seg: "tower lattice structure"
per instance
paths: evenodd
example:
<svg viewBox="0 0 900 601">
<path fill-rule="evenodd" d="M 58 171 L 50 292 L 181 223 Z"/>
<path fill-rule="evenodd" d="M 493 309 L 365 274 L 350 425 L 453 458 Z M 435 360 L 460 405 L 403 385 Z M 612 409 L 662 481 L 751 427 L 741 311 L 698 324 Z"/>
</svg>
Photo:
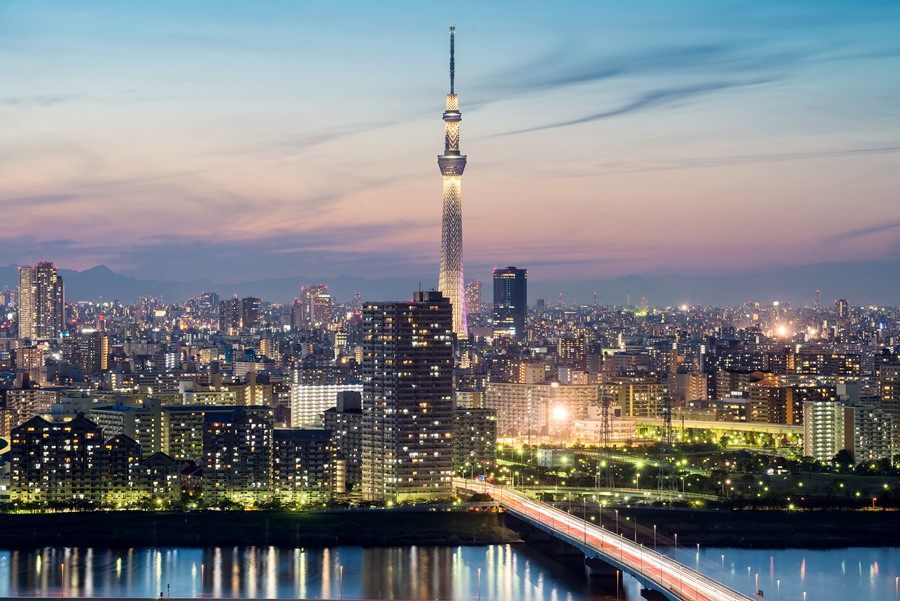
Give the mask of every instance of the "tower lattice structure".
<svg viewBox="0 0 900 601">
<path fill-rule="evenodd" d="M 610 400 L 607 395 L 601 393 L 600 399 L 601 415 L 600 450 L 596 479 L 596 486 L 599 488 L 615 488 L 611 440 L 612 436 L 611 411 Z"/>
<path fill-rule="evenodd" d="M 467 311 L 464 286 L 463 267 L 462 205 L 461 186 L 462 177 L 466 164 L 466 156 L 460 153 L 460 128 L 461 114 L 459 110 L 459 100 L 454 88 L 455 68 L 455 27 L 450 26 L 450 90 L 446 97 L 445 109 L 443 116 L 445 127 L 444 153 L 438 156 L 438 164 L 443 178 L 443 197 L 442 230 L 438 289 L 451 302 L 453 311 L 453 330 L 459 340 L 466 339 L 468 334 L 467 319 Z"/>
<path fill-rule="evenodd" d="M 660 502 L 665 494 L 677 490 L 677 475 L 674 465 L 674 430 L 672 422 L 672 403 L 671 398 L 668 394 L 663 398 L 662 413 L 662 419 L 663 423 L 661 435 L 661 454 L 657 479 Z"/>
</svg>

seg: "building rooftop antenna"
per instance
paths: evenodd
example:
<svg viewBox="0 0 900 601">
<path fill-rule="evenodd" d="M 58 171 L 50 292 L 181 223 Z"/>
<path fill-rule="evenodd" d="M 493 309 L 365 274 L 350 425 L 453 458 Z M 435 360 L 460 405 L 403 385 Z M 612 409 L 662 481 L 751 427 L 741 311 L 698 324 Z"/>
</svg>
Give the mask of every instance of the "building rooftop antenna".
<svg viewBox="0 0 900 601">
<path fill-rule="evenodd" d="M 450 38 L 450 94 L 454 94 L 455 64 L 455 26 L 451 25 L 449 28 Z"/>
</svg>

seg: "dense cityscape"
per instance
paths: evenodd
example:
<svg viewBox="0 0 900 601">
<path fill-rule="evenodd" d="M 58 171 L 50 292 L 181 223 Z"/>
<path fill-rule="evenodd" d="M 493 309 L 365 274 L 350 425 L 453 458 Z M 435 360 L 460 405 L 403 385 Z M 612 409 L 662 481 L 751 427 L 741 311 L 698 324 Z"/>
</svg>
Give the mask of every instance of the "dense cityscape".
<svg viewBox="0 0 900 601">
<path fill-rule="evenodd" d="M 791 35 L 771 34 L 772 14 L 810 41 L 826 39 L 797 27 L 792 9 L 734 9 L 754 16 L 744 42 L 694 44 L 693 14 L 660 14 L 672 47 L 629 39 L 644 10 L 579 7 L 561 29 L 555 11 L 524 11 L 512 46 L 503 9 L 479 8 L 495 27 L 473 20 L 466 27 L 476 41 L 457 83 L 457 29 L 450 24 L 438 71 L 429 53 L 414 57 L 413 32 L 387 36 L 367 20 L 397 29 L 393 6 L 330 31 L 314 3 L 258 13 L 222 5 L 192 21 L 164 6 L 157 15 L 98 10 L 138 36 L 98 35 L 109 71 L 105 93 L 0 96 L 0 111 L 86 104 L 96 119 L 80 148 L 76 115 L 36 125 L 20 112 L 22 132 L 64 132 L 21 151 L 23 164 L 40 155 L 48 168 L 16 169 L 6 224 L 17 239 L 0 238 L 9 265 L 0 268 L 0 598 L 257 598 L 531 601 L 704 601 L 900 599 L 900 305 L 896 301 L 896 241 L 894 141 L 856 136 L 890 114 L 898 91 L 872 72 L 853 73 L 879 85 L 856 112 L 817 90 L 816 65 L 895 60 L 898 54 L 876 11 L 845 27 L 880 43 L 858 52 L 832 36 L 828 50 L 796 49 Z M 399 129 L 423 119 L 402 116 L 399 98 L 419 97 L 387 74 L 444 82 L 439 210 L 436 173 L 423 202 L 419 138 Z M 867 113 L 842 148 L 826 148 L 818 119 L 828 111 L 849 123 L 849 113 Z M 520 53 L 541 38 L 557 45 L 507 71 L 483 71 L 489 57 Z M 570 35 L 578 29 L 596 44 L 593 19 L 617 40 L 595 63 Z M 714 115 L 688 106 L 725 93 L 763 96 Z M 800 106 L 779 93 L 791 70 L 808 72 Z M 622 81 L 619 105 L 587 101 L 573 90 L 597 92 Z M 273 66 L 289 50 L 301 56 L 301 84 Z M 26 32 L 46 22 L 23 5 L 10 11 Z M 758 153 L 727 153 L 726 146 L 763 135 Z M 473 122 L 471 165 L 462 145 L 463 110 Z M 744 32 L 698 6 L 712 31 Z M 158 76 L 159 89 L 143 84 L 139 56 Z M 263 143 L 245 134 L 267 124 L 278 135 Z M 71 12 L 69 20 L 76 38 L 93 27 Z M 101 159 L 102 124 L 117 150 Z M 634 120 L 644 110 L 667 114 L 672 120 Z M 348 89 L 372 105 L 350 111 Z M 285 135 L 287 121 L 318 129 Z M 182 124 L 173 110 L 182 101 L 191 105 Z M 180 45 L 199 63 L 181 65 Z M 802 170 L 820 160 L 841 168 Z"/>
<path fill-rule="evenodd" d="M 251 297 L 222 299 L 211 291 L 179 304 L 146 297 L 136 304 L 65 299 L 63 280 L 50 262 L 20 268 L 20 289 L 4 293 L 9 318 L 3 352 L 4 390 L 0 435 L 7 443 L 3 457 L 3 500 L 10 509 L 97 507 L 295 507 L 341 503 L 399 503 L 451 500 L 453 475 L 516 485 L 632 489 L 633 498 L 655 503 L 738 503 L 776 507 L 896 505 L 900 372 L 898 309 L 852 305 L 844 299 L 797 308 L 778 301 L 749 302 L 740 307 L 653 307 L 646 298 L 633 307 L 561 306 L 538 299 L 528 304 L 526 269 L 511 266 L 494 270 L 486 302 L 478 279 L 466 286 L 469 328 L 464 342 L 455 334 L 451 304 L 439 292 L 414 292 L 409 300 L 389 302 L 333 298 L 323 285 L 303 285 L 290 306 Z"/>
</svg>

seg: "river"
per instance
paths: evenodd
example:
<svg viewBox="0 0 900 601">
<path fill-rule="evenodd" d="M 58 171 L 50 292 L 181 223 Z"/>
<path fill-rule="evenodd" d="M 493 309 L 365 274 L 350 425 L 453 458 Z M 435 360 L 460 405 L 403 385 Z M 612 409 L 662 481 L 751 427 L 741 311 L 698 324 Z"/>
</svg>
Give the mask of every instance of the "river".
<svg viewBox="0 0 900 601">
<path fill-rule="evenodd" d="M 354 599 L 568 601 L 616 599 L 588 586 L 582 578 L 523 545 L 493 545 L 474 547 L 436 547 L 285 549 L 272 547 L 154 548 L 112 549 L 86 548 L 51 548 L 20 550 L 0 550 L 0 597 L 31 596 L 62 597 L 77 596 L 158 598 L 161 592 L 177 597 L 312 598 Z M 897 579 L 900 574 L 900 548 L 809 550 L 700 549 L 678 549 L 679 559 L 742 591 L 764 589 L 766 599 L 802 600 L 813 601 L 898 601 Z M 625 578 L 620 598 L 635 601 L 641 599 L 636 582 Z"/>
</svg>

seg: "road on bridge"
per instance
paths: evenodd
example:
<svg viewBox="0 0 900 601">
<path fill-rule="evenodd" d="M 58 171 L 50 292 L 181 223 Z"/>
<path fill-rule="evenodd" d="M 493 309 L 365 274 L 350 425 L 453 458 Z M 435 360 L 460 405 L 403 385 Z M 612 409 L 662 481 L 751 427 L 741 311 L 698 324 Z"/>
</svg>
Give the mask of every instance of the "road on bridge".
<svg viewBox="0 0 900 601">
<path fill-rule="evenodd" d="M 750 598 L 675 560 L 615 534 L 554 507 L 531 499 L 510 489 L 481 482 L 456 478 L 453 483 L 456 488 L 470 492 L 490 495 L 507 511 L 577 546 L 615 567 L 619 567 L 634 576 L 645 585 L 662 593 L 670 598 L 685 601 L 746 601 Z"/>
</svg>

